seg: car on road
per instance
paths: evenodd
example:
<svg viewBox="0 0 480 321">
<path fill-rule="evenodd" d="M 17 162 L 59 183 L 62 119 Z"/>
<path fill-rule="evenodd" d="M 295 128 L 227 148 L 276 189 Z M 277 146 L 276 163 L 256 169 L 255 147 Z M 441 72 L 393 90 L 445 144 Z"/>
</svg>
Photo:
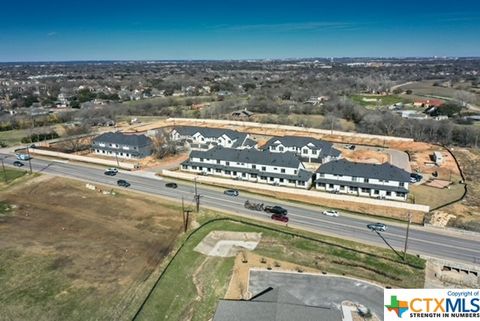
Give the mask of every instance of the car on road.
<svg viewBox="0 0 480 321">
<path fill-rule="evenodd" d="M 387 230 L 387 226 L 385 224 L 381 223 L 372 223 L 367 225 L 368 228 L 373 231 L 378 231 L 385 232 Z"/>
<path fill-rule="evenodd" d="M 19 161 L 14 161 L 13 164 L 14 166 L 19 167 L 23 167 L 24 165 L 25 164 Z"/>
<path fill-rule="evenodd" d="M 114 171 L 110 171 L 108 170 L 104 172 L 105 175 L 110 176 L 114 176 L 118 173 Z"/>
<path fill-rule="evenodd" d="M 336 217 L 340 216 L 339 215 L 339 213 L 337 211 L 333 210 L 327 210 L 323 211 L 323 214 L 327 216 Z"/>
<path fill-rule="evenodd" d="M 175 183 L 171 182 L 167 183 L 164 185 L 169 188 L 174 188 L 174 189 L 178 187 L 179 186 Z"/>
<path fill-rule="evenodd" d="M 227 189 L 229 190 L 225 190 L 224 193 L 225 195 L 230 196 L 235 196 L 233 197 L 239 196 L 239 191 L 234 189 Z"/>
<path fill-rule="evenodd" d="M 410 181 L 411 183 L 415 183 L 421 181 L 423 178 L 423 176 L 419 174 L 415 173 L 411 173 L 410 176 Z"/>
<path fill-rule="evenodd" d="M 275 220 L 280 221 L 286 223 L 290 220 L 289 219 L 288 216 L 280 214 L 272 214 L 271 217 L 272 220 Z"/>
<path fill-rule="evenodd" d="M 284 208 L 280 206 L 266 206 L 264 209 L 264 211 L 269 213 L 283 215 L 287 215 L 288 213 L 288 211 Z"/>
<path fill-rule="evenodd" d="M 106 171 L 118 173 L 118 169 L 113 167 L 112 168 L 108 168 L 104 171 L 108 172 Z"/>
<path fill-rule="evenodd" d="M 131 184 L 125 180 L 121 179 L 122 180 L 118 180 L 117 183 L 118 186 L 127 187 L 131 186 Z"/>
<path fill-rule="evenodd" d="M 27 154 L 18 153 L 17 152 L 16 157 L 19 160 L 27 161 L 29 160 L 33 158 L 31 156 Z"/>
</svg>

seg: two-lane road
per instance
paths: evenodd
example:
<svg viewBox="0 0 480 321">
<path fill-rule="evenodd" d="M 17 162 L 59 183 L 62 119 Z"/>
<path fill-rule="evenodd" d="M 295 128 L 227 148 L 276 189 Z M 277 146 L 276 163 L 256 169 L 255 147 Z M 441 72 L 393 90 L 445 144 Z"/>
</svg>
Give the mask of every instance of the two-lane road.
<svg viewBox="0 0 480 321">
<path fill-rule="evenodd" d="M 366 224 L 373 221 L 383 221 L 379 219 L 369 219 L 363 216 L 342 213 L 340 217 L 328 217 L 322 214 L 324 207 L 303 205 L 294 203 L 242 192 L 237 198 L 224 195 L 222 189 L 202 186 L 200 185 L 196 187 L 201 197 L 201 205 L 208 207 L 258 218 L 269 219 L 269 214 L 245 209 L 243 205 L 247 199 L 253 202 L 260 202 L 266 205 L 273 205 L 278 204 L 288 209 L 290 224 L 306 228 L 321 233 L 381 246 L 386 246 L 376 233 L 372 232 L 366 228 Z M 187 205 L 193 204 L 194 189 L 193 185 L 186 182 L 180 182 L 178 188 L 174 189 L 165 187 L 166 179 L 142 176 L 137 173 L 120 171 L 117 175 L 112 177 L 104 175 L 104 169 L 81 164 L 47 160 L 34 158 L 32 162 L 33 171 L 59 176 L 63 176 L 95 183 L 116 186 L 117 179 L 124 179 L 131 183 L 130 189 L 156 195 L 165 196 L 180 202 L 183 196 Z M 429 231 L 421 227 L 411 227 L 408 246 L 409 252 L 445 259 L 480 264 L 480 238 L 475 235 L 462 237 L 451 233 L 445 234 Z M 386 222 L 389 228 L 383 235 L 392 246 L 399 250 L 403 249 L 406 231 L 406 225 Z M 10 155 L 0 154 L 0 157 L 6 157 L 5 164 L 10 167 L 15 159 Z M 25 162 L 25 169 L 28 169 L 28 162 Z"/>
</svg>

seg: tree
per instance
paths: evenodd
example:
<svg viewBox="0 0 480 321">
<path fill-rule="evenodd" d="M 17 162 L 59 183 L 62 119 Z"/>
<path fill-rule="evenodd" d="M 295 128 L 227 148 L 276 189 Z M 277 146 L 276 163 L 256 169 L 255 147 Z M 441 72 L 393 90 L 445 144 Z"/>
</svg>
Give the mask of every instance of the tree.
<svg viewBox="0 0 480 321">
<path fill-rule="evenodd" d="M 446 115 L 449 117 L 459 114 L 462 109 L 462 105 L 458 104 L 457 102 L 449 101 L 443 104 L 438 108 L 437 108 L 433 114 L 434 116 L 441 115 Z"/>
<path fill-rule="evenodd" d="M 243 90 L 246 92 L 249 92 L 247 91 L 252 90 L 256 88 L 256 85 L 253 83 L 246 83 L 242 85 Z"/>
<path fill-rule="evenodd" d="M 170 136 L 166 130 L 162 129 L 163 130 L 158 130 L 156 134 L 152 140 L 153 144 L 153 154 L 155 158 L 160 159 L 171 155 L 175 155 L 177 152 L 176 142 L 172 141 Z"/>
</svg>

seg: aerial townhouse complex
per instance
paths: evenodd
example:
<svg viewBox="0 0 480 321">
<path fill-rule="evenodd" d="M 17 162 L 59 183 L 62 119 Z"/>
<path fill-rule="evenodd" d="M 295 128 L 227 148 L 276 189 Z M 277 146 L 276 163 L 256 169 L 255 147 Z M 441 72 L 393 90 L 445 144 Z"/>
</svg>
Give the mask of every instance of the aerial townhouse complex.
<svg viewBox="0 0 480 321">
<path fill-rule="evenodd" d="M 173 141 L 182 142 L 188 145 L 193 150 L 207 150 L 218 145 L 221 146 L 231 148 L 251 148 L 256 146 L 256 142 L 250 138 L 248 134 L 238 132 L 233 130 L 225 129 L 201 127 L 182 126 L 180 127 L 175 127 L 171 133 L 171 138 Z"/>
<path fill-rule="evenodd" d="M 288 136 L 271 138 L 260 151 L 255 141 L 246 134 L 226 129 L 218 129 L 195 127 L 179 127 L 172 130 L 172 139 L 179 141 L 190 141 L 192 146 L 197 146 L 200 141 L 201 148 L 192 148 L 189 159 L 180 164 L 182 170 L 203 174 L 272 185 L 308 189 L 314 188 L 318 191 L 400 201 L 407 201 L 409 189 L 410 174 L 404 170 L 387 163 L 379 164 L 357 163 L 342 158 L 341 152 L 328 142 L 308 137 Z M 319 167 L 314 174 L 305 168 L 304 161 Z"/>
<path fill-rule="evenodd" d="M 315 186 L 318 190 L 361 196 L 393 200 L 405 201 L 407 197 L 410 178 L 410 174 L 404 170 L 387 163 L 379 164 L 372 164 L 351 162 L 344 159 L 329 162 L 320 166 L 316 172 Z"/>
</svg>

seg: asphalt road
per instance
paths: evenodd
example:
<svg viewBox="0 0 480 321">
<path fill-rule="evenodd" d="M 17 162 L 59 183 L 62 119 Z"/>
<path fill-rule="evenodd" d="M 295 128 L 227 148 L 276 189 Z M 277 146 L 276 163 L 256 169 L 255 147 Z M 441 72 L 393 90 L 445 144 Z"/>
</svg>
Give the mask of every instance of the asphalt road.
<svg viewBox="0 0 480 321">
<path fill-rule="evenodd" d="M 310 229 L 321 233 L 385 247 L 384 241 L 375 233 L 366 228 L 366 224 L 375 221 L 383 222 L 381 218 L 373 219 L 359 215 L 355 215 L 343 213 L 338 217 L 329 217 L 322 215 L 323 207 L 317 206 L 310 206 L 282 201 L 272 198 L 241 192 L 239 197 L 232 197 L 224 195 L 222 189 L 199 185 L 197 185 L 198 192 L 201 196 L 201 205 L 212 208 L 269 220 L 269 214 L 245 209 L 243 205 L 247 199 L 253 202 L 260 202 L 266 205 L 281 205 L 287 209 L 290 217 L 289 226 L 297 226 Z M 139 173 L 133 173 L 121 171 L 114 177 L 104 175 L 104 168 L 97 167 L 74 163 L 34 158 L 32 162 L 33 171 L 37 172 L 83 180 L 93 183 L 112 185 L 118 188 L 115 183 L 119 179 L 124 179 L 131 183 L 130 189 L 152 194 L 169 197 L 179 202 L 184 198 L 186 205 L 193 206 L 194 192 L 194 185 L 186 182 L 177 182 L 179 186 L 175 189 L 165 187 L 165 183 L 169 181 L 162 178 L 143 176 Z M 414 253 L 449 260 L 480 264 L 480 238 L 473 234 L 462 236 L 450 233 L 442 234 L 414 226 L 410 230 L 410 234 L 408 246 L 409 253 Z M 382 235 L 397 250 L 403 250 L 406 231 L 406 225 L 384 221 L 390 228 Z M 0 154 L 0 157 L 6 157 L 5 166 L 11 166 L 15 159 L 13 155 Z M 24 168 L 28 169 L 27 161 Z M 279 223 L 271 221 L 275 224 Z"/>
</svg>

